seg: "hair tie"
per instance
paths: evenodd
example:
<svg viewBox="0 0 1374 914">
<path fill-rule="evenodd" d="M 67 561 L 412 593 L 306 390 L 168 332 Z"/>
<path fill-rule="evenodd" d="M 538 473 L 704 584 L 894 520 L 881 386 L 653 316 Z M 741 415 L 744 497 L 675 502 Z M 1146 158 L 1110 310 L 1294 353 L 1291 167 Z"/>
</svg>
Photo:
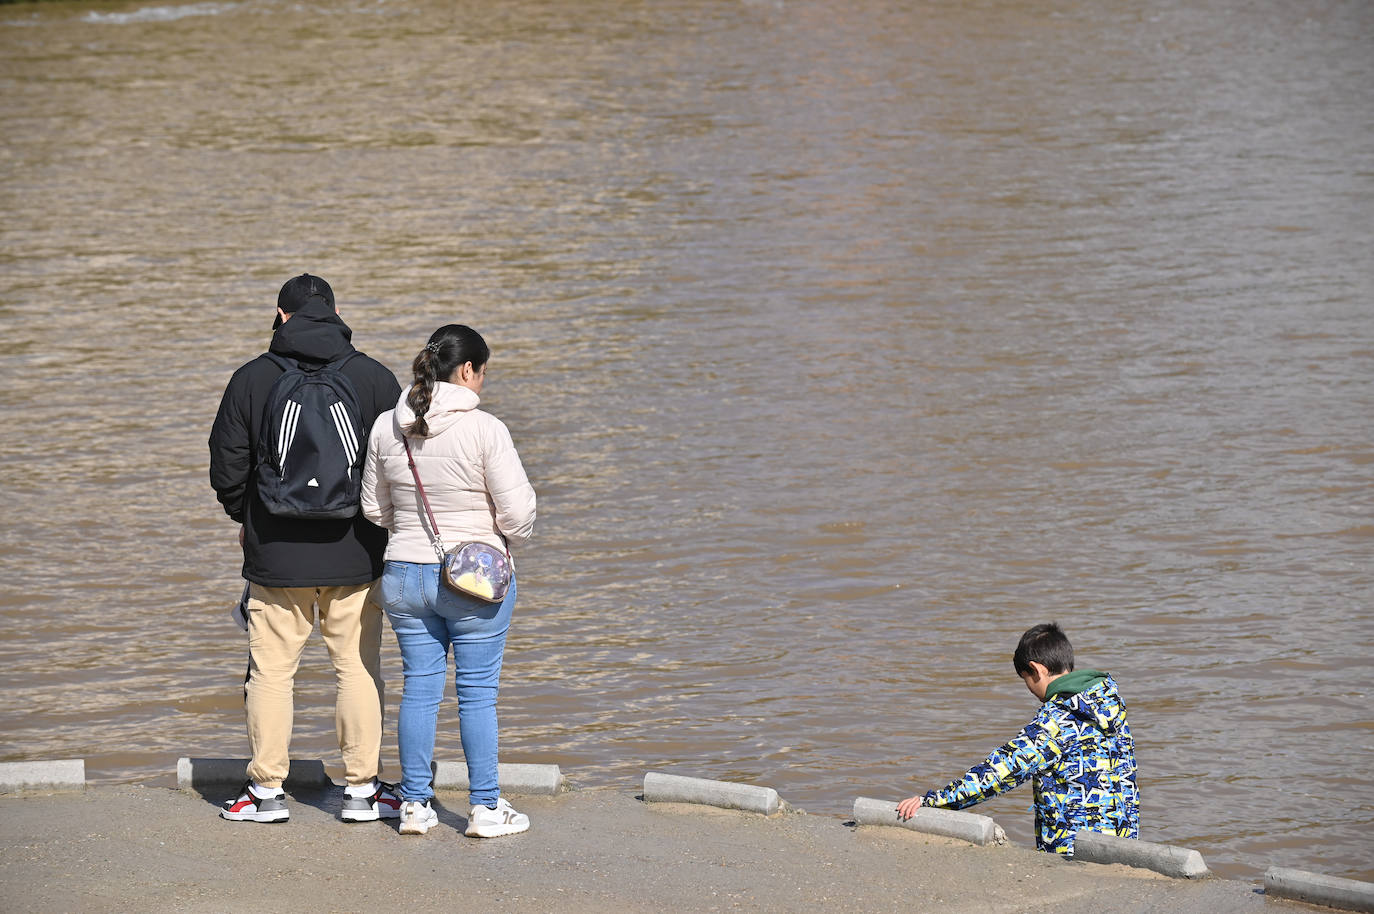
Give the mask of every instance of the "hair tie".
<svg viewBox="0 0 1374 914">
<path fill-rule="evenodd" d="M 431 341 L 426 344 L 425 349 L 433 353 L 438 354 L 441 344 L 435 341 Z"/>
</svg>

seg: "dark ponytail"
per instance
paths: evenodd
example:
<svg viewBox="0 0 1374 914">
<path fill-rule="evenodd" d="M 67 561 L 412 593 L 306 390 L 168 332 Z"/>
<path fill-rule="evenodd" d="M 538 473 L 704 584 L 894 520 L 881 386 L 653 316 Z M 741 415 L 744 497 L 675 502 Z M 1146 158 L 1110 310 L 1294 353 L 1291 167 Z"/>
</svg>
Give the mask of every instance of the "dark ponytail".
<svg viewBox="0 0 1374 914">
<path fill-rule="evenodd" d="M 413 384 L 405 402 L 417 418 L 404 430 L 409 437 L 427 437 L 429 430 L 425 415 L 432 403 L 435 381 L 447 381 L 464 363 L 471 362 L 475 370 L 480 370 L 489 360 L 490 351 L 484 340 L 475 330 L 460 324 L 449 324 L 438 329 L 430 337 L 426 345 L 418 354 L 412 364 Z"/>
</svg>

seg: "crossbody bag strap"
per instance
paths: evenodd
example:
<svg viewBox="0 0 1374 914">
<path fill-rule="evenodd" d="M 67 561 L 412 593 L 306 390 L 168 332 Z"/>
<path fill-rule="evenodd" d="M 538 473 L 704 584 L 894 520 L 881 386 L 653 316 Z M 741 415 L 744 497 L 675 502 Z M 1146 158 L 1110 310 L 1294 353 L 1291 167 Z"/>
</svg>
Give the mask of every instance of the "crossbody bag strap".
<svg viewBox="0 0 1374 914">
<path fill-rule="evenodd" d="M 446 552 L 438 530 L 437 521 L 433 513 L 420 478 L 407 438 L 403 434 L 402 439 L 408 460 L 408 464 L 414 479 L 418 495 L 430 525 L 432 545 L 440 561 L 443 562 Z"/>
</svg>

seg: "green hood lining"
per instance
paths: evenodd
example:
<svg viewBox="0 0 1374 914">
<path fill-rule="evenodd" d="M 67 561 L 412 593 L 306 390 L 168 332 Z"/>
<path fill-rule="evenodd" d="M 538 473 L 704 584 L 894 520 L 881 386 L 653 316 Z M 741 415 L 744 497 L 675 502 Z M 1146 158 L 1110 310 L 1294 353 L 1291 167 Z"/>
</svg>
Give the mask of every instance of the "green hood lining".
<svg viewBox="0 0 1374 914">
<path fill-rule="evenodd" d="M 1068 697 L 1089 690 L 1107 679 L 1108 673 L 1090 669 L 1083 669 L 1063 674 L 1052 681 L 1046 690 L 1045 701 L 1061 696 Z"/>
</svg>

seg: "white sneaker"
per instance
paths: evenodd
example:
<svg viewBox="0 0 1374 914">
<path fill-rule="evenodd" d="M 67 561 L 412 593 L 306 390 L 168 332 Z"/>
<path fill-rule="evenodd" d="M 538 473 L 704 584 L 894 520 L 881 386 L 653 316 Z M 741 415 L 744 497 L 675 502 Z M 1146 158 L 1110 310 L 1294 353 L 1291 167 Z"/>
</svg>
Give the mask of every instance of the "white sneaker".
<svg viewBox="0 0 1374 914">
<path fill-rule="evenodd" d="M 515 834 L 526 831 L 531 825 L 528 816 L 518 812 L 502 797 L 494 810 L 482 805 L 472 806 L 465 834 L 470 837 L 478 837 L 489 838 Z"/>
<path fill-rule="evenodd" d="M 401 804 L 399 834 L 423 835 L 432 827 L 438 823 L 438 818 L 428 800 L 423 802 L 415 801 L 405 801 Z"/>
</svg>

